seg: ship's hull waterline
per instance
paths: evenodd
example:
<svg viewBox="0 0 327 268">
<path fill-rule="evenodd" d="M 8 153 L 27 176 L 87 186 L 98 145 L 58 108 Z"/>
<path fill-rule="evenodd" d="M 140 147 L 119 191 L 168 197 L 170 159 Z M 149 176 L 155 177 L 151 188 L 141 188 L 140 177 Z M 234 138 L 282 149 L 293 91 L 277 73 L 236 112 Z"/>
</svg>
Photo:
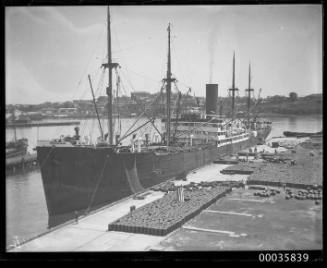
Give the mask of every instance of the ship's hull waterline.
<svg viewBox="0 0 327 268">
<path fill-rule="evenodd" d="M 93 209 L 101 207 L 137 193 L 145 189 L 210 163 L 219 157 L 230 154 L 255 145 L 267 137 L 270 131 L 264 131 L 256 137 L 252 136 L 247 140 L 219 147 L 211 146 L 204 148 L 195 148 L 191 150 L 167 154 L 157 154 L 153 152 L 129 153 L 116 153 L 111 148 L 77 147 L 61 147 L 37 146 L 37 158 L 40 166 L 49 217 L 48 224 L 52 227 L 73 218 L 76 211 L 80 214 Z"/>
</svg>

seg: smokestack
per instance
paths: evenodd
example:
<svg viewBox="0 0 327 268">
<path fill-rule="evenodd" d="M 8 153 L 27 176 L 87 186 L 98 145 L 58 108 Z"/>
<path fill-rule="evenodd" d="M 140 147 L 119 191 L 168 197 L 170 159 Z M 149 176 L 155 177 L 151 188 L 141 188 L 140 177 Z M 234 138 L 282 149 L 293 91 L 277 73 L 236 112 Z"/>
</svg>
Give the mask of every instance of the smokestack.
<svg viewBox="0 0 327 268">
<path fill-rule="evenodd" d="M 206 84 L 206 110 L 207 118 L 211 118 L 212 117 L 208 115 L 216 115 L 217 113 L 217 108 L 218 90 L 218 84 Z"/>
</svg>

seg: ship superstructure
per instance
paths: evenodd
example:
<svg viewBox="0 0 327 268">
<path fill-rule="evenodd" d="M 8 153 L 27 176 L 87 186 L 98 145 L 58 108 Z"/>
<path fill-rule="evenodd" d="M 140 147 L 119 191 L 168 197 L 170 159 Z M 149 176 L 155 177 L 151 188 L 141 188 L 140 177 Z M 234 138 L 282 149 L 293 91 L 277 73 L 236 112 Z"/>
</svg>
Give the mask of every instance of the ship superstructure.
<svg viewBox="0 0 327 268">
<path fill-rule="evenodd" d="M 241 142 L 249 139 L 253 135 L 257 136 L 258 133 L 265 129 L 269 129 L 270 122 L 264 121 L 251 121 L 250 112 L 250 94 L 253 89 L 251 89 L 251 68 L 249 64 L 249 86 L 246 90 L 248 93 L 248 116 L 247 121 L 243 119 L 235 117 L 235 94 L 238 90 L 235 86 L 235 52 L 233 58 L 233 75 L 232 86 L 229 90 L 232 94 L 232 115 L 229 119 L 217 114 L 218 92 L 218 84 L 206 84 L 206 106 L 205 113 L 201 112 L 201 110 L 197 110 L 187 113 L 182 114 L 181 118 L 177 118 L 171 122 L 171 129 L 173 125 L 175 130 L 173 134 L 174 142 L 185 145 L 196 145 L 211 144 L 220 147 L 229 144 Z M 167 120 L 163 119 L 163 132 L 166 132 Z"/>
</svg>

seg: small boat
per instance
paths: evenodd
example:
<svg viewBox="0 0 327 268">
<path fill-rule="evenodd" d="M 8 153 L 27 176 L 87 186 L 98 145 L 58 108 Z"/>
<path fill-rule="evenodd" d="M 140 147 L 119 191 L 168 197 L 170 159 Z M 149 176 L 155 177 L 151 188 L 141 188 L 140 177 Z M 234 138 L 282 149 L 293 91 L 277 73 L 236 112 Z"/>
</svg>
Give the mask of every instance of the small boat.
<svg viewBox="0 0 327 268">
<path fill-rule="evenodd" d="M 10 141 L 6 142 L 6 158 L 7 160 L 11 158 L 16 157 L 24 156 L 27 154 L 28 140 L 25 138 L 17 139 L 16 128 L 14 128 L 14 137 L 12 141 Z"/>
<path fill-rule="evenodd" d="M 9 123 L 30 123 L 31 121 L 30 117 L 26 115 L 21 115 L 16 118 L 15 116 L 14 119 Z"/>
<path fill-rule="evenodd" d="M 19 156 L 23 156 L 27 154 L 28 141 L 26 138 L 22 138 L 11 142 L 7 142 L 6 145 L 6 157 L 7 159 L 13 157 Z"/>
<path fill-rule="evenodd" d="M 297 132 L 285 131 L 283 132 L 284 136 L 289 137 L 298 137 L 296 138 L 303 137 L 310 137 L 314 135 L 315 136 L 320 135 L 318 136 L 322 135 L 322 131 L 314 133 L 302 132 Z"/>
</svg>

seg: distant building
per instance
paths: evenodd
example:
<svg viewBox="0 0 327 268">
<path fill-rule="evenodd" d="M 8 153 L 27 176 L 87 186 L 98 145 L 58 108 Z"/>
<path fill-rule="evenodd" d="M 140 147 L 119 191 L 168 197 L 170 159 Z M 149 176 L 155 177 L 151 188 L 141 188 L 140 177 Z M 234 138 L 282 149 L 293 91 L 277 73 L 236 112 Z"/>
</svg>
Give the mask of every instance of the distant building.
<svg viewBox="0 0 327 268">
<path fill-rule="evenodd" d="M 104 115 L 105 113 L 106 115 L 107 111 L 106 106 L 97 106 L 97 109 L 99 113 Z"/>
<path fill-rule="evenodd" d="M 119 98 L 114 100 L 114 104 L 120 106 L 118 107 L 123 107 L 127 105 L 132 104 L 133 102 L 130 97 L 126 96 L 120 96 L 122 97 L 117 97 Z"/>
<path fill-rule="evenodd" d="M 108 97 L 106 96 L 99 96 L 96 101 L 97 106 L 104 106 L 106 105 L 108 101 Z"/>
<path fill-rule="evenodd" d="M 87 106 L 92 105 L 93 101 L 92 103 L 92 100 L 73 100 L 73 104 L 75 108 L 79 108 Z"/>
<path fill-rule="evenodd" d="M 15 109 L 9 114 L 13 115 L 16 119 L 17 118 L 22 115 L 24 114 L 24 112 L 20 110 L 16 109 Z"/>
<path fill-rule="evenodd" d="M 76 108 L 59 108 L 58 111 L 59 115 L 68 115 L 66 116 L 74 115 L 76 114 L 78 109 Z"/>
<path fill-rule="evenodd" d="M 191 113 L 200 113 L 201 112 L 201 108 L 199 107 L 189 107 L 191 108 L 187 108 L 186 111 L 186 112 Z"/>
<path fill-rule="evenodd" d="M 131 93 L 131 98 L 133 101 L 136 97 L 137 100 L 146 101 L 144 100 L 149 100 L 151 96 L 151 93 L 144 91 L 137 91 L 139 92 L 135 92 Z"/>
<path fill-rule="evenodd" d="M 42 108 L 41 111 L 42 114 L 46 116 L 50 116 L 54 115 L 57 111 L 57 109 L 53 108 Z"/>
<path fill-rule="evenodd" d="M 12 119 L 12 113 L 6 113 L 6 116 L 5 114 L 6 121 L 8 121 Z"/>
<path fill-rule="evenodd" d="M 32 120 L 41 120 L 43 117 L 42 113 L 40 112 L 25 112 L 26 115 Z"/>
</svg>

